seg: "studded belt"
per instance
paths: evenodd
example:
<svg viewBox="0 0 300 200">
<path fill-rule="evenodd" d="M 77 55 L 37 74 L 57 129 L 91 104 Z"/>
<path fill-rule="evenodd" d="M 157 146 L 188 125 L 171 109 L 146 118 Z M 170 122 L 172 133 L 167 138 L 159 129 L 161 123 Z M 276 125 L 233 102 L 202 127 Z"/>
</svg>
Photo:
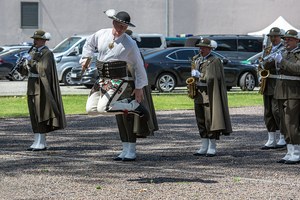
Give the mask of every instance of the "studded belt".
<svg viewBox="0 0 300 200">
<path fill-rule="evenodd" d="M 98 73 L 101 78 L 111 78 L 109 79 L 115 78 L 119 78 L 126 77 L 127 75 L 127 63 L 124 61 L 106 62 L 101 62 L 97 60 L 96 60 L 95 64 L 98 70 Z"/>
</svg>

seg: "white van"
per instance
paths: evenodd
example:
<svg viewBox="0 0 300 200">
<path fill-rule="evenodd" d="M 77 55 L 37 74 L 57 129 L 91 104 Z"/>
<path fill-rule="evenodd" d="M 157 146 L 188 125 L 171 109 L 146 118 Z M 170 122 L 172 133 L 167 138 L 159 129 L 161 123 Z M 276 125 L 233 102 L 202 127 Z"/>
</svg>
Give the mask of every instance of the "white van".
<svg viewBox="0 0 300 200">
<path fill-rule="evenodd" d="M 139 48 L 140 49 L 155 48 L 162 49 L 166 48 L 166 44 L 165 39 L 163 35 L 164 34 L 139 34 L 139 35 L 141 38 L 141 42 L 137 42 L 137 44 Z"/>
<path fill-rule="evenodd" d="M 52 51 L 54 55 L 56 63 L 56 65 L 58 76 L 59 81 L 64 83 L 66 85 L 71 85 L 75 84 L 71 81 L 71 71 L 73 67 L 77 67 L 79 64 L 79 60 L 81 57 L 83 45 L 84 45 L 86 40 L 90 35 L 75 35 L 70 37 L 69 37 L 64 40 L 55 47 Z M 96 56 L 97 58 L 98 53 L 94 54 L 93 62 L 95 62 Z"/>
</svg>

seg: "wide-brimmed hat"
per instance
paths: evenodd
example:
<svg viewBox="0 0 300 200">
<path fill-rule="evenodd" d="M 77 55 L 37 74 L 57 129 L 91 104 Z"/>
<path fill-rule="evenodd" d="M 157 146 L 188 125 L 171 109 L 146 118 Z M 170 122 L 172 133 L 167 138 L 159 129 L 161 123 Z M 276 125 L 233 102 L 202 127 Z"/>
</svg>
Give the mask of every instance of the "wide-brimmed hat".
<svg viewBox="0 0 300 200">
<path fill-rule="evenodd" d="M 48 40 L 51 40 L 51 36 L 49 32 L 46 32 L 42 30 L 37 30 L 37 32 L 36 30 L 31 38 L 34 38 L 32 39 L 37 38 Z"/>
<path fill-rule="evenodd" d="M 294 38 L 300 40 L 300 38 L 299 33 L 295 30 L 291 29 L 287 31 L 284 35 L 283 37 L 282 35 L 282 38 L 286 38 L 289 37 Z"/>
<path fill-rule="evenodd" d="M 195 45 L 197 46 L 201 46 L 208 47 L 214 49 L 218 48 L 217 47 L 217 43 L 213 40 L 211 40 L 207 38 L 203 38 L 198 44 Z"/>
<path fill-rule="evenodd" d="M 135 27 L 136 26 L 131 23 L 130 22 L 131 19 L 129 14 L 127 12 L 123 11 L 121 11 L 116 14 L 115 15 L 116 11 L 114 9 L 110 9 L 106 11 L 103 12 L 109 17 L 109 18 L 126 25 L 131 27 Z"/>
<path fill-rule="evenodd" d="M 273 27 L 272 29 L 271 27 L 269 34 L 267 34 L 267 36 L 274 35 L 283 36 L 285 34 L 283 29 L 281 29 L 277 27 Z"/>
</svg>

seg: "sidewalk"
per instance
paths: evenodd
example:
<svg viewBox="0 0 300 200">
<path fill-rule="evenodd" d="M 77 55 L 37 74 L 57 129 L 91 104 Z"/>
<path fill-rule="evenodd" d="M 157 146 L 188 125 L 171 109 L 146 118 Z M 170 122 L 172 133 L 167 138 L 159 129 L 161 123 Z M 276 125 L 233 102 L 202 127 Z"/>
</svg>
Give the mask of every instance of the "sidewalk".
<svg viewBox="0 0 300 200">
<path fill-rule="evenodd" d="M 30 152 L 25 150 L 33 141 L 29 117 L 11 118 L 0 118 L 1 125 L 0 130 L 0 199 L 162 199 L 300 199 L 300 165 L 291 165 L 279 164 L 275 162 L 286 154 L 286 150 L 282 149 L 262 151 L 258 148 L 266 142 L 267 134 L 263 119 L 263 106 L 252 107 L 230 108 L 231 119 L 234 132 L 229 136 L 222 136 L 217 143 L 217 156 L 209 158 L 192 156 L 194 152 L 199 150 L 201 141 L 196 125 L 194 111 L 190 110 L 156 111 L 160 130 L 152 137 L 137 140 L 137 159 L 133 162 L 112 161 L 112 158 L 120 154 L 121 148 L 115 117 L 95 117 L 84 115 L 67 115 L 67 121 L 68 125 L 66 129 L 53 132 L 47 134 L 48 151 L 40 152 Z"/>
</svg>

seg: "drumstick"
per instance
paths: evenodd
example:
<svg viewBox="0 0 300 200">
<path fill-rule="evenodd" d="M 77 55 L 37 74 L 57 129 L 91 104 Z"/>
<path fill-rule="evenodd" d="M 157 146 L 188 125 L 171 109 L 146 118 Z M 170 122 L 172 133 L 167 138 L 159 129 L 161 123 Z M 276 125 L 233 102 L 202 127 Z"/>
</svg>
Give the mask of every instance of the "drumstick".
<svg viewBox="0 0 300 200">
<path fill-rule="evenodd" d="M 89 64 L 91 61 L 93 57 L 94 56 L 90 56 L 88 57 L 84 57 L 83 59 L 87 58 L 87 59 L 83 68 L 82 67 L 81 75 L 83 75 L 83 74 L 88 66 L 89 66 Z"/>
</svg>

